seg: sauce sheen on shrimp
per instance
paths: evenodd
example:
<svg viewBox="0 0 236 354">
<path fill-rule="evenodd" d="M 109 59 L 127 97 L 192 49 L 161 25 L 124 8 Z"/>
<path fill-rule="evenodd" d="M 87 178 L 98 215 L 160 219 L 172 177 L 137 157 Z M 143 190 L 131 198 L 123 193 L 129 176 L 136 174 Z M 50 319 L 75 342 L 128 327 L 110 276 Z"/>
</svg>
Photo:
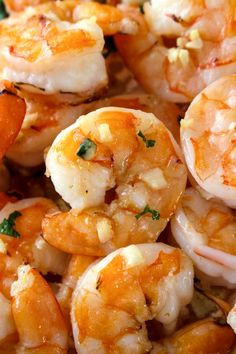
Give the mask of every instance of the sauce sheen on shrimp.
<svg viewBox="0 0 236 354">
<path fill-rule="evenodd" d="M 1 62 L 0 69 L 1 77 L 15 83 L 22 89 L 32 92 L 51 97 L 51 100 L 74 101 L 80 102 L 98 94 L 107 86 L 107 76 L 104 59 L 102 53 L 104 42 L 102 31 L 93 19 L 82 20 L 75 23 L 61 19 L 53 11 L 40 12 L 41 6 L 39 10 L 32 8 L 1 21 L 0 26 L 0 32 L 1 36 L 0 45 L 0 54 Z"/>
<path fill-rule="evenodd" d="M 139 24 L 139 32 L 133 36 L 124 36 L 117 34 L 115 38 L 118 49 L 125 61 L 137 80 L 146 91 L 154 94 L 164 99 L 176 102 L 190 102 L 202 90 L 208 85 L 219 78 L 236 72 L 236 33 L 235 6 L 235 0 L 205 1 L 186 0 L 182 1 L 170 0 L 153 0 L 144 2 L 142 15 L 138 9 L 124 6 L 124 12 L 130 12 Z"/>
<path fill-rule="evenodd" d="M 129 109 L 110 107 L 101 109 L 80 117 L 77 122 L 60 133 L 55 140 L 47 155 L 46 162 L 47 174 L 50 175 L 55 188 L 72 207 L 72 211 L 47 217 L 43 220 L 43 234 L 45 239 L 54 246 L 67 252 L 99 256 L 105 255 L 117 248 L 133 243 L 154 242 L 175 210 L 186 183 L 186 170 L 181 158 L 177 144 L 170 133 L 160 121 L 152 114 Z"/>
<path fill-rule="evenodd" d="M 136 354 L 149 352 L 153 347 L 148 337 L 145 322 L 154 318 L 169 330 L 174 330 L 181 308 L 189 303 L 192 297 L 193 285 L 193 271 L 191 261 L 179 250 L 160 243 L 152 244 L 132 245 L 114 252 L 96 264 L 91 266 L 80 279 L 73 294 L 71 317 L 76 348 L 78 353 L 84 354 L 93 352 L 102 353 L 127 353 L 127 346 Z"/>
</svg>

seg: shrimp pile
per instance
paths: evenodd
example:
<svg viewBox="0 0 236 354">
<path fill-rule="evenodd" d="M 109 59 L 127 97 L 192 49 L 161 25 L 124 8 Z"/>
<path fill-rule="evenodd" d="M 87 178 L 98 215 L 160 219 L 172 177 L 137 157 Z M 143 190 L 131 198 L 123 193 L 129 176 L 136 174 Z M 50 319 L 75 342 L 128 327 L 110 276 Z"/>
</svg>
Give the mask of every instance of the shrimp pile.
<svg viewBox="0 0 236 354">
<path fill-rule="evenodd" d="M 112 0 L 104 1 L 4 0 L 0 12 L 0 168 L 0 354 L 233 354 L 236 349 L 236 48 L 236 5 L 234 0 L 167 0 Z"/>
<path fill-rule="evenodd" d="M 125 37 L 119 34 L 115 37 L 118 49 L 128 66 L 144 89 L 150 93 L 154 93 L 164 99 L 176 102 L 189 102 L 202 90 L 213 81 L 227 74 L 234 74 L 236 70 L 236 20 L 235 16 L 236 4 L 234 0 L 207 1 L 197 0 L 185 0 L 181 1 L 171 0 L 152 0 L 144 3 L 141 11 L 134 9 L 126 9 L 124 4 L 124 11 L 130 11 L 140 24 L 140 28 L 137 35 Z"/>
<path fill-rule="evenodd" d="M 61 130 L 73 123 L 81 115 L 89 112 L 101 107 L 112 106 L 140 109 L 143 111 L 156 114 L 157 112 L 159 118 L 167 127 L 171 132 L 176 140 L 179 142 L 179 124 L 178 120 L 182 113 L 178 106 L 169 102 L 160 100 L 153 96 L 145 94 L 132 94 L 127 95 L 120 95 L 77 105 L 68 105 L 64 104 L 58 105 L 45 101 L 45 97 L 25 97 L 26 108 L 26 112 L 20 133 L 8 150 L 6 155 L 11 160 L 25 167 L 34 167 L 44 163 L 44 150 L 50 145 Z"/>
</svg>

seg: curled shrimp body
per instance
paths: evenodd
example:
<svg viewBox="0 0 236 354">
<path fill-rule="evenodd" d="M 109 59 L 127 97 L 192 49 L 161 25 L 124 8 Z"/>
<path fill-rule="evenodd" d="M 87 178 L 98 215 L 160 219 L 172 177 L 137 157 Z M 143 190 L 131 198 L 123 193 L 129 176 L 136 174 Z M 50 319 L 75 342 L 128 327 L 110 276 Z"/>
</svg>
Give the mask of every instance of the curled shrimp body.
<svg viewBox="0 0 236 354">
<path fill-rule="evenodd" d="M 182 328 L 171 336 L 155 344 L 153 349 L 150 354 L 183 354 L 187 353 L 196 354 L 227 354 L 232 347 L 235 340 L 234 334 L 229 326 L 223 326 L 214 322 L 214 319 L 208 318 L 203 320 L 195 322 Z"/>
<path fill-rule="evenodd" d="M 65 20 L 65 15 L 62 19 L 55 13 L 51 11 L 42 12 L 43 7 L 38 8 L 30 8 L 19 14 L 12 16 L 0 22 L 0 30 L 1 37 L 0 44 L 0 56 L 1 62 L 0 69 L 0 73 L 3 78 L 15 83 L 21 89 L 47 96 L 55 101 L 55 99 L 66 101 L 76 101 L 80 102 L 99 94 L 107 86 L 107 76 L 104 59 L 102 53 L 104 42 L 102 31 L 92 18 L 74 23 Z"/>
<path fill-rule="evenodd" d="M 236 108 L 235 94 L 236 86 L 236 76 L 232 75 L 218 80 L 204 90 L 193 100 L 186 113 L 184 120 L 181 121 L 181 138 L 183 150 L 188 168 L 197 183 L 206 191 L 211 195 L 220 198 L 227 204 L 232 207 L 236 207 L 236 179 L 235 164 L 236 142 L 236 120 L 235 116 Z"/>
<path fill-rule="evenodd" d="M 203 275 L 207 276 L 209 283 L 236 288 L 236 241 L 235 239 L 236 225 L 235 213 L 217 200 L 205 200 L 197 190 L 189 187 L 184 194 L 180 205 L 171 222 L 172 233 L 175 239 L 180 246 L 193 261 L 196 267 Z"/>
<path fill-rule="evenodd" d="M 12 304 L 12 311 L 16 327 L 19 337 L 19 342 L 17 346 L 17 353 L 26 353 L 35 354 L 39 353 L 44 354 L 66 354 L 68 346 L 68 333 L 64 318 L 60 310 L 60 308 L 52 291 L 47 283 L 39 273 L 28 265 L 19 267 L 18 272 L 18 280 L 13 283 L 11 288 Z"/>
<path fill-rule="evenodd" d="M 179 250 L 163 244 L 152 244 L 132 245 L 114 252 L 99 262 L 89 268 L 78 282 L 73 295 L 71 315 L 75 345 L 78 353 L 84 354 L 89 353 L 127 353 L 127 345 L 131 353 L 146 353 L 152 349 L 152 345 L 148 338 L 145 322 L 154 318 L 167 328 L 174 328 L 181 308 L 191 301 L 193 288 L 193 271 L 191 261 Z"/>
<path fill-rule="evenodd" d="M 130 109 L 110 107 L 97 110 L 79 118 L 77 122 L 60 133 L 55 140 L 47 155 L 46 162 L 47 172 L 50 176 L 55 187 L 65 201 L 69 203 L 73 209 L 69 212 L 46 217 L 43 222 L 43 233 L 46 240 L 56 247 L 70 253 L 74 253 L 98 256 L 104 255 L 119 247 L 134 243 L 153 242 L 164 228 L 175 209 L 186 184 L 186 171 L 179 154 L 178 147 L 170 133 L 160 121 L 152 114 Z"/>
<path fill-rule="evenodd" d="M 213 81 L 227 74 L 232 74 L 236 72 L 236 34 L 235 1 L 227 0 L 213 1 L 191 0 L 177 1 L 154 0 L 143 3 L 144 22 L 141 26 L 138 35 L 125 37 L 118 35 L 116 42 L 119 50 L 130 69 L 147 92 L 153 93 L 165 99 L 177 102 L 189 102 L 202 90 Z"/>
<path fill-rule="evenodd" d="M 18 214 L 14 221 L 14 229 L 13 227 L 14 236 L 7 235 L 5 230 L 1 229 L 0 240 L 0 290 L 6 298 L 10 298 L 10 287 L 12 283 L 16 278 L 16 274 L 18 266 L 28 263 L 35 267 L 44 274 L 49 272 L 62 275 L 66 266 L 67 258 L 65 254 L 48 244 L 41 236 L 42 230 L 41 226 L 42 220 L 46 213 L 53 212 L 58 210 L 54 203 L 45 198 L 30 198 L 15 202 L 8 202 L 0 212 L 0 220 L 3 224 L 5 220 L 10 220 L 9 218 L 17 212 Z"/>
</svg>

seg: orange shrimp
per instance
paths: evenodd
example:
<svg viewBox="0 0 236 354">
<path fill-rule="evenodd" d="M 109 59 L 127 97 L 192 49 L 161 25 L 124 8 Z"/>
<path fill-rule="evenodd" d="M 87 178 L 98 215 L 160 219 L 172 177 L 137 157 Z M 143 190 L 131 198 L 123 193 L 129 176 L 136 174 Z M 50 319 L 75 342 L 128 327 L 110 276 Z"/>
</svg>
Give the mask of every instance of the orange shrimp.
<svg viewBox="0 0 236 354">
<path fill-rule="evenodd" d="M 46 162 L 47 172 L 51 177 L 56 189 L 73 208 L 70 212 L 46 216 L 43 222 L 43 236 L 49 243 L 66 252 L 97 256 L 102 256 L 120 247 L 133 243 L 154 242 L 165 227 L 170 217 L 174 212 L 180 197 L 185 187 L 186 179 L 186 171 L 180 155 L 178 147 L 172 136 L 163 124 L 153 114 L 131 109 L 109 107 L 92 112 L 85 116 L 81 116 L 74 124 L 60 133 L 55 140 L 47 155 Z"/>
<path fill-rule="evenodd" d="M 18 352 L 49 354 L 66 354 L 68 346 L 68 331 L 62 314 L 60 308 L 52 291 L 47 283 L 37 271 L 29 266 L 19 266 L 18 275 L 18 280 L 12 284 L 11 293 L 13 298 L 12 303 L 12 311 L 17 331 L 19 335 Z"/>
<path fill-rule="evenodd" d="M 181 141 L 187 165 L 195 181 L 207 192 L 209 197 L 216 197 L 222 200 L 231 207 L 236 208 L 236 173 L 235 168 L 236 154 L 236 120 L 235 116 L 236 108 L 235 98 L 236 82 L 236 75 L 227 76 L 216 81 L 203 90 L 192 102 L 187 111 L 185 117 L 181 122 Z"/>
<path fill-rule="evenodd" d="M 150 2 L 146 1 L 143 6 L 143 16 L 137 8 L 124 6 L 124 12 L 132 14 L 139 24 L 139 33 L 132 36 L 116 35 L 116 44 L 121 55 L 137 80 L 147 92 L 167 100 L 177 102 L 190 102 L 198 93 L 215 80 L 228 74 L 234 74 L 236 70 L 236 54 L 235 45 L 236 37 L 235 0 L 208 1 L 196 0 L 185 0 L 181 1 L 171 0 L 151 0 Z"/>
<path fill-rule="evenodd" d="M 18 96 L 17 91 L 11 83 L 7 81 L 1 81 L 0 86 L 0 160 L 4 156 L 9 147 L 13 144 L 20 130 L 25 116 L 26 110 L 26 105 L 23 99 Z"/>
</svg>

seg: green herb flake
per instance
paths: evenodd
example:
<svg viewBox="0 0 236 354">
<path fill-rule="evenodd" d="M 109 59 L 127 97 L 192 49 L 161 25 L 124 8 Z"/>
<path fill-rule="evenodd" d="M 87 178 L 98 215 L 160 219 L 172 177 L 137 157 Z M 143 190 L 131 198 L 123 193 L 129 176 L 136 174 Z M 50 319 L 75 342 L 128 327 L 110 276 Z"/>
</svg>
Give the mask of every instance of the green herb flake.
<svg viewBox="0 0 236 354">
<path fill-rule="evenodd" d="M 135 217 L 137 220 L 141 218 L 144 215 L 150 213 L 152 216 L 152 220 L 158 220 L 160 219 L 160 215 L 159 211 L 155 210 L 150 208 L 149 205 L 146 205 L 143 211 L 136 215 L 135 216 Z"/>
<path fill-rule="evenodd" d="M 85 139 L 84 139 L 80 145 L 78 150 L 77 152 L 77 156 L 80 157 L 85 160 L 89 160 L 93 158 L 96 152 L 97 145 L 96 147 L 96 145 L 91 139 L 87 138 Z"/>
<path fill-rule="evenodd" d="M 146 138 L 142 132 L 143 131 L 139 131 L 138 134 L 139 137 L 141 137 L 147 148 L 154 147 L 154 146 L 156 142 L 155 140 L 147 139 Z"/>
<path fill-rule="evenodd" d="M 9 216 L 7 220 L 5 217 L 0 225 L 0 233 L 17 238 L 21 236 L 20 235 L 14 228 L 15 224 L 15 219 L 20 216 L 23 215 L 18 211 L 13 211 Z"/>
<path fill-rule="evenodd" d="M 3 0 L 0 0 L 0 20 L 1 20 L 8 16 L 8 14 L 7 14 L 5 6 Z"/>
</svg>

